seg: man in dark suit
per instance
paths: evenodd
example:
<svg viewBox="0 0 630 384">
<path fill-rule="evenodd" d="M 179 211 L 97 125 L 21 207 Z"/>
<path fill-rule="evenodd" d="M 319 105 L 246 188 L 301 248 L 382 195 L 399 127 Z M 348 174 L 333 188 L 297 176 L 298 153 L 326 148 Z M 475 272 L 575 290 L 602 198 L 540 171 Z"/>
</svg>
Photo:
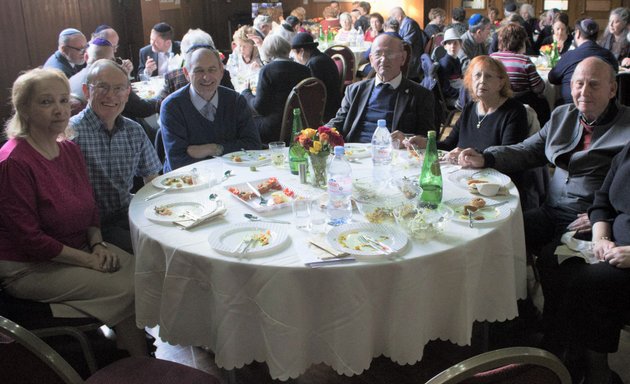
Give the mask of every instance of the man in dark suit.
<svg viewBox="0 0 630 384">
<path fill-rule="evenodd" d="M 427 130 L 434 130 L 434 99 L 432 93 L 418 84 L 402 76 L 401 69 L 406 57 L 402 41 L 395 37 L 381 33 L 373 42 L 370 55 L 370 62 L 376 73 L 375 78 L 353 84 L 347 88 L 339 110 L 334 118 L 327 123 L 328 126 L 337 128 L 343 135 L 346 142 L 370 142 L 378 119 L 385 119 L 393 137 L 400 136 L 404 133 L 412 133 L 426 136 Z"/>
<path fill-rule="evenodd" d="M 153 26 L 150 36 L 150 44 L 140 49 L 139 54 L 138 76 L 143 73 L 149 76 L 163 75 L 168 72 L 168 62 L 171 57 L 180 53 L 180 42 L 173 41 L 174 31 L 172 27 L 166 23 L 159 23 Z"/>
<path fill-rule="evenodd" d="M 400 26 L 399 33 L 403 40 L 411 46 L 411 56 L 407 74 L 408 78 L 413 80 L 418 81 L 422 78 L 422 69 L 420 57 L 424 51 L 424 47 L 426 43 L 427 39 L 425 34 L 416 21 L 406 15 L 402 8 L 396 7 L 390 11 L 390 16 L 396 18 L 399 22 Z"/>
<path fill-rule="evenodd" d="M 326 90 L 326 104 L 323 119 L 326 121 L 330 120 L 335 114 L 340 105 L 341 99 L 341 85 L 337 66 L 331 58 L 317 49 L 318 43 L 314 41 L 310 33 L 303 32 L 297 34 L 293 39 L 291 43 L 292 53 L 295 61 L 306 66 L 311 70 L 312 76 L 320 80 L 324 83 Z"/>
</svg>

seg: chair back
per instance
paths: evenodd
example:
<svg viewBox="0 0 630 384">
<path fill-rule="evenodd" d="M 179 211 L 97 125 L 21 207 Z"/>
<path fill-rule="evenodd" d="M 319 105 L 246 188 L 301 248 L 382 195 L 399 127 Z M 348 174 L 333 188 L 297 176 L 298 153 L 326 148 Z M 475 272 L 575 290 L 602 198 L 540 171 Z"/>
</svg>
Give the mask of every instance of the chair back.
<svg viewBox="0 0 630 384">
<path fill-rule="evenodd" d="M 345 72 L 342 77 L 344 85 L 348 85 L 354 83 L 355 69 L 356 64 L 354 54 L 350 48 L 344 45 L 333 45 L 325 50 L 325 54 L 334 59 L 333 56 L 338 55 L 342 56 L 345 61 L 346 66 Z"/>
<path fill-rule="evenodd" d="M 470 384 L 474 383 L 519 384 L 531 383 L 544 384 L 571 384 L 571 378 L 567 369 L 556 356 L 542 349 L 527 347 L 512 347 L 484 353 L 454 365 L 429 380 L 424 384 L 452 384 L 465 383 Z"/>
<path fill-rule="evenodd" d="M 345 90 L 346 82 L 345 76 L 348 71 L 347 63 L 345 59 L 342 55 L 338 54 L 332 54 L 331 58 L 337 67 L 338 72 L 339 74 L 340 86 L 339 88 L 342 97 Z"/>
<path fill-rule="evenodd" d="M 401 71 L 405 77 L 408 77 L 409 66 L 412 58 L 412 49 L 411 45 L 403 41 L 403 49 L 405 50 L 406 54 L 406 58 L 401 67 Z"/>
<path fill-rule="evenodd" d="M 7 380 L 11 378 L 15 382 L 77 383 L 83 383 L 82 379 L 76 371 L 54 350 L 31 332 L 8 319 L 0 315 L 0 336 L 4 336 L 0 342 L 0 348 L 11 349 L 12 359 L 0 359 L 4 361 L 9 360 L 10 367 L 3 367 L 3 375 Z M 14 360 L 15 356 L 20 356 L 19 360 Z"/>
<path fill-rule="evenodd" d="M 327 96 L 326 92 L 326 88 L 322 81 L 314 77 L 310 77 L 303 80 L 294 87 L 290 93 L 285 104 L 279 141 L 284 141 L 288 146 L 291 138 L 292 129 L 293 109 L 298 107 L 301 111 L 302 123 L 304 127 L 316 128 L 322 125 Z"/>
<path fill-rule="evenodd" d="M 624 105 L 630 106 L 630 72 L 626 72 L 622 73 L 621 72 L 616 75 L 618 85 L 617 96 L 619 102 Z"/>
</svg>

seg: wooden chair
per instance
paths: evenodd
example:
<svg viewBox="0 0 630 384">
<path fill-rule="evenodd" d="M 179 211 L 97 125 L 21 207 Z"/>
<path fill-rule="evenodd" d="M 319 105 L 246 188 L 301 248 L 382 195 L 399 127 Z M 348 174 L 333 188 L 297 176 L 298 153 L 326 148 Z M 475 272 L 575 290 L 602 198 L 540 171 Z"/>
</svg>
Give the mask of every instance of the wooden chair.
<svg viewBox="0 0 630 384">
<path fill-rule="evenodd" d="M 65 360 L 46 343 L 32 333 L 12 321 L 0 316 L 0 352 L 4 353 L 4 358 L 0 360 L 0 367 L 2 371 L 3 383 L 57 383 L 74 384 L 84 383 L 83 379 L 79 375 Z M 178 383 L 203 384 L 217 384 L 221 382 L 215 377 L 202 371 L 173 362 L 146 357 L 130 357 L 118 361 L 98 371 L 87 379 L 85 383 L 98 384 L 120 383 L 133 384 L 147 383 L 163 384 Z"/>
<path fill-rule="evenodd" d="M 336 56 L 340 60 L 345 61 L 345 71 L 342 77 L 343 80 L 342 85 L 344 87 L 348 85 L 353 83 L 355 78 L 355 69 L 356 65 L 355 58 L 354 54 L 351 49 L 344 45 L 333 45 L 325 50 L 324 54 L 326 54 L 334 60 Z M 343 95 L 343 89 L 342 92 Z"/>
<path fill-rule="evenodd" d="M 294 108 L 300 108 L 303 127 L 317 128 L 323 124 L 323 118 L 327 97 L 326 88 L 322 81 L 314 77 L 311 77 L 303 80 L 294 87 L 290 93 L 285 104 L 279 141 L 284 141 L 288 145 L 291 138 L 293 116 L 292 112 Z"/>
<path fill-rule="evenodd" d="M 567 369 L 556 356 L 542 349 L 527 347 L 511 347 L 488 352 L 470 358 L 452 366 L 429 380 L 425 384 L 492 383 L 499 384 L 523 384 L 527 383 L 548 384 L 571 384 L 571 378 Z"/>
<path fill-rule="evenodd" d="M 408 77 L 409 65 L 411 61 L 412 55 L 412 46 L 405 42 L 403 42 L 403 49 L 405 50 L 406 54 L 406 58 L 402 65 L 401 70 L 402 74 L 406 77 Z"/>
</svg>

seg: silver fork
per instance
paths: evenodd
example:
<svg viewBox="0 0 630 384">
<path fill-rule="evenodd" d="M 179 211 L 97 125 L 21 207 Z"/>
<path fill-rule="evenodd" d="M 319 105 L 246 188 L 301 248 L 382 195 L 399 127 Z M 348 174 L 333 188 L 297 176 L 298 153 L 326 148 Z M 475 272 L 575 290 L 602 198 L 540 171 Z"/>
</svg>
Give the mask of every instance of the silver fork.
<svg viewBox="0 0 630 384">
<path fill-rule="evenodd" d="M 393 253 L 389 247 L 374 239 L 364 234 L 359 235 L 359 240 L 369 246 L 378 251 L 382 252 L 387 256 L 391 258 L 393 254 Z"/>
</svg>

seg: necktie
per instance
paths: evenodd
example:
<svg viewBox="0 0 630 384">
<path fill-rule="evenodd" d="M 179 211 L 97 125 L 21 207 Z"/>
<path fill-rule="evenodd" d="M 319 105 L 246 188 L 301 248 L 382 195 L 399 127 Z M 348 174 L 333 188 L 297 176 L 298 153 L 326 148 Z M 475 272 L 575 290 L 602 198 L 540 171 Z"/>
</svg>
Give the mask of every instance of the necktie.
<svg viewBox="0 0 630 384">
<path fill-rule="evenodd" d="M 210 101 L 206 103 L 206 104 L 200 111 L 205 118 L 212 122 L 213 122 L 215 117 L 216 111 L 216 107 Z"/>
</svg>

